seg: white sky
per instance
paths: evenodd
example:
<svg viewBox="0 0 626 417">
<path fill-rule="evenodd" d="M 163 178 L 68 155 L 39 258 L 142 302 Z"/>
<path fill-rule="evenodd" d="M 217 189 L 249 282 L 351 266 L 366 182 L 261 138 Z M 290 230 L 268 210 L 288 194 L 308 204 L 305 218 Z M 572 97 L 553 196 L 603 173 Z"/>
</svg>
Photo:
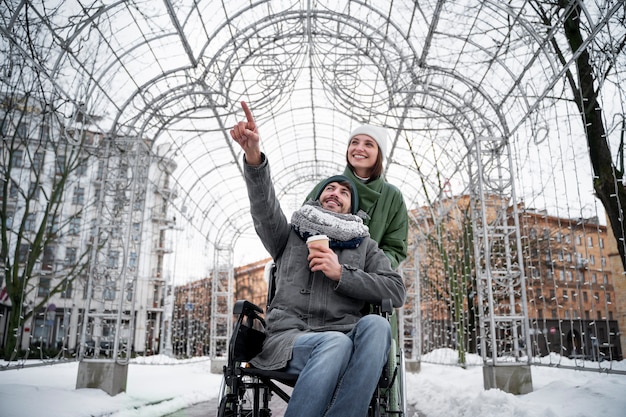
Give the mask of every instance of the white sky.
<svg viewBox="0 0 626 417">
<path fill-rule="evenodd" d="M 33 417 L 37 416 L 70 417 L 105 416 L 114 417 L 157 417 L 182 409 L 192 404 L 208 401 L 218 396 L 222 375 L 210 373 L 210 362 L 206 357 L 187 360 L 177 360 L 162 356 L 134 359 L 129 368 L 126 392 L 113 397 L 98 389 L 75 389 L 78 366 L 76 362 L 56 365 L 0 371 L 0 411 L 3 417 Z M 425 417 L 615 417 L 624 417 L 626 408 L 626 375 L 532 366 L 533 393 L 517 396 L 497 390 L 483 390 L 482 366 L 471 366 L 464 370 L 457 366 L 422 363 L 421 372 L 414 374 L 407 373 L 407 399 Z M 431 354 L 444 363 L 454 363 L 455 351 L 439 350 Z M 575 364 L 573 360 L 552 356 L 542 360 L 570 366 Z M 626 361 L 611 363 L 612 369 L 626 371 Z M 467 363 L 480 363 L 480 359 L 471 354 Z M 216 410 L 207 410 L 207 416 L 214 416 Z M 587 368 L 596 364 L 586 362 Z"/>
</svg>

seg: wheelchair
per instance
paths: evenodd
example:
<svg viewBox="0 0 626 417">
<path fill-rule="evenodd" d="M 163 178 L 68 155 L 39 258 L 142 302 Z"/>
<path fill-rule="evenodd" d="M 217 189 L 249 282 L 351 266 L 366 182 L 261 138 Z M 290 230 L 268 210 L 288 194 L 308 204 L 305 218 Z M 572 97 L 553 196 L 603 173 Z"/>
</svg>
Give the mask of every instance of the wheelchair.
<svg viewBox="0 0 626 417">
<path fill-rule="evenodd" d="M 274 394 L 287 404 L 291 396 L 283 386 L 294 387 L 298 376 L 278 370 L 264 370 L 253 367 L 248 362 L 260 352 L 265 338 L 265 322 L 262 308 L 246 300 L 237 300 L 232 311 L 236 318 L 231 339 L 229 343 L 227 363 L 223 368 L 223 377 L 219 396 L 220 400 L 216 417 L 272 417 L 270 402 Z M 380 305 L 369 306 L 367 314 L 379 314 L 387 317 L 391 324 L 393 337 L 389 356 L 369 405 L 367 417 L 377 417 L 406 416 L 405 380 L 403 352 L 399 345 L 398 321 L 390 300 L 382 300 Z M 265 274 L 268 284 L 267 307 L 274 296 L 274 279 L 275 265 L 271 260 L 265 267 Z"/>
</svg>

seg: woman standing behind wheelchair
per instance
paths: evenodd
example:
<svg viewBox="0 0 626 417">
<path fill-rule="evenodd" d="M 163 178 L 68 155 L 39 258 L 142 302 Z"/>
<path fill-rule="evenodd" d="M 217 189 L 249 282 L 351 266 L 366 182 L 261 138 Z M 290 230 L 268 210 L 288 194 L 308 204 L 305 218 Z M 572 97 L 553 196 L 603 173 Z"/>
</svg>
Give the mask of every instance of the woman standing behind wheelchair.
<svg viewBox="0 0 626 417">
<path fill-rule="evenodd" d="M 351 179 L 356 186 L 359 197 L 359 208 L 367 214 L 364 223 L 368 226 L 371 238 L 375 240 L 389 258 L 394 269 L 407 257 L 408 217 L 407 209 L 401 191 L 396 187 L 386 181 L 382 176 L 387 143 L 387 130 L 381 127 L 366 124 L 358 127 L 351 132 L 346 154 L 347 166 L 342 174 Z M 323 183 L 319 182 L 307 197 L 307 201 L 318 194 Z"/>
<path fill-rule="evenodd" d="M 391 326 L 384 317 L 373 314 L 363 316 L 363 308 L 376 300 L 390 299 L 396 309 L 403 305 L 406 291 L 400 275 L 394 271 L 388 258 L 369 235 L 358 216 L 358 194 L 352 181 L 343 175 L 328 178 L 315 198 L 295 213 L 290 224 L 280 208 L 271 179 L 268 159 L 260 150 L 258 129 L 247 104 L 241 103 L 247 119 L 236 124 L 229 134 L 244 150 L 244 174 L 255 229 L 265 247 L 276 263 L 276 292 L 266 315 L 266 337 L 261 352 L 249 362 L 259 369 L 278 370 L 299 375 L 284 417 L 362 417 L 366 415 L 370 400 L 376 388 L 391 345 Z M 307 236 L 325 234 L 330 238 L 330 247 L 318 247 L 316 253 L 309 253 L 306 243 Z"/>
</svg>

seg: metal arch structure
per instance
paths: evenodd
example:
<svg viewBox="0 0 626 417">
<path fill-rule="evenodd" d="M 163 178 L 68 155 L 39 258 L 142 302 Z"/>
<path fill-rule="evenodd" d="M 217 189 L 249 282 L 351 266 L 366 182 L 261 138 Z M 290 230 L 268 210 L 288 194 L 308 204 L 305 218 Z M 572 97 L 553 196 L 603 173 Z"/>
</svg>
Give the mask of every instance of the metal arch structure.
<svg viewBox="0 0 626 417">
<path fill-rule="evenodd" d="M 391 133 L 385 177 L 402 190 L 410 210 L 435 203 L 449 186 L 453 195 L 477 193 L 476 182 L 483 174 L 472 169 L 494 161 L 485 160 L 476 165 L 475 147 L 483 137 L 496 138 L 515 148 L 538 148 L 545 132 L 559 131 L 559 121 L 577 113 L 570 106 L 567 75 L 579 51 L 558 57 L 553 45 L 564 45 L 563 21 L 577 6 L 582 9 L 587 37 L 582 45 L 600 48 L 624 13 L 623 1 L 586 2 L 574 1 L 551 11 L 554 19 L 548 27 L 537 12 L 548 3 L 493 0 L 450 2 L 444 0 L 340 1 L 289 0 L 231 1 L 70 1 L 46 2 L 46 7 L 32 0 L 6 2 L 0 27 L 5 60 L 26 60 L 42 78 L 43 90 L 61 101 L 57 111 L 72 115 L 78 107 L 100 117 L 97 128 L 115 137 L 140 137 L 149 140 L 153 150 L 165 143 L 178 168 L 172 175 L 182 201 L 177 208 L 182 226 L 208 245 L 203 273 L 214 275 L 213 295 L 226 298 L 231 294 L 234 253 L 251 249 L 237 247 L 241 237 L 253 235 L 241 165 L 242 154 L 229 138 L 228 129 L 243 116 L 238 103 L 246 99 L 256 117 L 283 208 L 288 212 L 295 210 L 316 182 L 343 169 L 348 132 L 363 121 L 386 126 Z M 611 87 L 618 99 L 604 103 L 612 141 L 620 133 L 616 121 L 624 112 L 624 75 L 618 70 Z M 213 300 L 213 318 L 227 317 L 229 303 Z M 228 340 L 215 319 L 211 329 L 212 341 Z M 623 51 L 607 59 L 614 68 L 624 66 Z M 416 265 L 406 265 L 406 275 L 418 279 Z M 515 167 L 510 174 L 520 180 L 522 167 Z M 574 125 L 577 141 L 584 127 Z M 527 198 L 527 185 L 517 197 Z M 477 248 L 477 257 L 490 252 Z"/>
</svg>

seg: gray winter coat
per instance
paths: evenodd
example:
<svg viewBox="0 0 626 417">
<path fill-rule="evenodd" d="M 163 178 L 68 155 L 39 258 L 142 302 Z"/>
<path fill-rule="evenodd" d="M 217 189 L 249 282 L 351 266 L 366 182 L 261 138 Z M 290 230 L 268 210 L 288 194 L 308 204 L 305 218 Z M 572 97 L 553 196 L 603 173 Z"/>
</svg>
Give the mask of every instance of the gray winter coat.
<svg viewBox="0 0 626 417">
<path fill-rule="evenodd" d="M 264 155 L 263 163 L 258 166 L 249 166 L 244 162 L 244 171 L 255 229 L 265 247 L 276 263 L 276 293 L 266 314 L 267 336 L 261 353 L 250 362 L 255 366 L 264 369 L 280 369 L 286 366 L 291 357 L 292 348 L 296 338 L 303 332 L 335 331 L 348 332 L 362 316 L 361 311 L 367 303 L 376 303 L 385 298 L 390 298 L 397 309 L 404 304 L 405 288 L 401 277 L 392 269 L 389 259 L 371 238 L 366 238 L 356 249 L 335 249 L 342 268 L 340 280 L 336 282 L 325 277 L 322 272 L 311 272 L 307 262 L 308 250 L 306 244 L 292 228 L 281 209 L 272 184 L 268 162 Z"/>
</svg>

